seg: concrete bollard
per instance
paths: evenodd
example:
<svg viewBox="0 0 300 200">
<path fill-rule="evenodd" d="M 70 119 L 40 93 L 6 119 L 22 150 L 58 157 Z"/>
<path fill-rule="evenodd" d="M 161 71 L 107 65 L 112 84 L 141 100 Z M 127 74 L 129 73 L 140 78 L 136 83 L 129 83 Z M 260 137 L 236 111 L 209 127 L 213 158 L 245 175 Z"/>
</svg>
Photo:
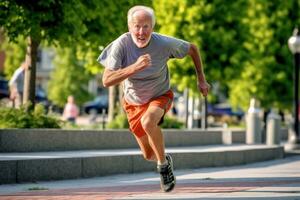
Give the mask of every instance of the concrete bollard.
<svg viewBox="0 0 300 200">
<path fill-rule="evenodd" d="M 246 118 L 246 144 L 251 144 L 262 143 L 262 123 L 261 119 L 259 115 L 260 114 L 260 110 L 257 106 L 256 104 L 257 104 L 255 99 L 251 99 L 250 104 Z"/>
<path fill-rule="evenodd" d="M 271 111 L 267 117 L 267 124 L 266 129 L 267 127 L 266 134 L 266 144 L 269 145 L 275 145 L 280 144 L 280 137 L 281 139 L 280 130 L 281 129 L 280 122 L 280 116 L 272 110 Z"/>
</svg>

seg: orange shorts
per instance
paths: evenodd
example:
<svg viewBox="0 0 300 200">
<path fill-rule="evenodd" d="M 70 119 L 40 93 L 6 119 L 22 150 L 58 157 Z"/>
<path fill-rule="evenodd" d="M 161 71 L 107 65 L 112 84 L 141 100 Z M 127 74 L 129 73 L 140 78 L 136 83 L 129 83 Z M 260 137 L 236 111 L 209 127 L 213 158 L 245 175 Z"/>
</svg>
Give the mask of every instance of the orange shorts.
<svg viewBox="0 0 300 200">
<path fill-rule="evenodd" d="M 151 100 L 151 101 L 145 104 L 141 105 L 134 105 L 127 103 L 123 97 L 123 107 L 127 115 L 129 126 L 130 131 L 134 133 L 137 137 L 141 137 L 145 135 L 146 133 L 143 128 L 141 123 L 141 119 L 144 113 L 145 113 L 149 106 L 157 106 L 165 110 L 165 114 L 168 110 L 170 110 L 172 104 L 173 98 L 173 93 L 170 89 L 167 93 Z M 158 124 L 160 125 L 163 119 L 163 116 L 161 120 Z"/>
</svg>

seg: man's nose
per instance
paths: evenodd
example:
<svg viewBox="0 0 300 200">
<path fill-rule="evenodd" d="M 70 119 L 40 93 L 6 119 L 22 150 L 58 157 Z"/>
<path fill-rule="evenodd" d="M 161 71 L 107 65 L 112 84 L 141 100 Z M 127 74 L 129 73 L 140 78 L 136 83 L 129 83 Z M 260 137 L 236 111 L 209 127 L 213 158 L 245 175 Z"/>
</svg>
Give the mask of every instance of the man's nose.
<svg viewBox="0 0 300 200">
<path fill-rule="evenodd" d="M 145 29 L 144 28 L 140 28 L 139 30 L 139 34 L 144 34 L 145 33 Z"/>
</svg>

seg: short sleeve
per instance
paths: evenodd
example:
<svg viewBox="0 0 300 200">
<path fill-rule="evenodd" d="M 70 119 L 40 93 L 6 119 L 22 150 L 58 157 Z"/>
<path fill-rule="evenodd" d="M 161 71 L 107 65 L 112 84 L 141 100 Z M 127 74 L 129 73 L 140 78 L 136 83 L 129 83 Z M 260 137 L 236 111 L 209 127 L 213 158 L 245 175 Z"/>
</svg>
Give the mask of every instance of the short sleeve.
<svg viewBox="0 0 300 200">
<path fill-rule="evenodd" d="M 112 70 L 116 70 L 120 68 L 122 64 L 122 47 L 118 42 L 117 40 L 113 42 L 106 47 L 99 56 L 97 60 L 103 66 Z"/>
<path fill-rule="evenodd" d="M 169 50 L 170 58 L 181 58 L 185 57 L 188 53 L 190 47 L 190 43 L 186 41 L 179 39 L 171 37 L 169 39 L 168 37 Z"/>
<path fill-rule="evenodd" d="M 20 66 L 14 73 L 9 82 L 8 85 L 11 86 L 15 84 L 17 84 L 17 80 L 21 73 L 23 73 L 23 70 Z"/>
</svg>

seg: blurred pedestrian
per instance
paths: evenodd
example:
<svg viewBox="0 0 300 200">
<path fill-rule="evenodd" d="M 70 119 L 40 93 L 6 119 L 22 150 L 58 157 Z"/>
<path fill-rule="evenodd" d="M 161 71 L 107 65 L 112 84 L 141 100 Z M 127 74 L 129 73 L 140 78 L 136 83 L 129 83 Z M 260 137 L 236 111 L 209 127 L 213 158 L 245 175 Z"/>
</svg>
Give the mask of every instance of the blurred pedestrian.
<svg viewBox="0 0 300 200">
<path fill-rule="evenodd" d="M 29 68 L 28 67 L 28 65 L 26 61 L 24 61 L 19 68 L 16 69 L 12 77 L 9 82 L 10 96 L 10 98 L 13 103 L 13 107 L 20 107 L 23 103 L 23 97 L 24 85 L 25 69 Z"/>
<path fill-rule="evenodd" d="M 70 95 L 71 96 L 68 96 L 67 102 L 64 108 L 63 115 L 63 119 L 67 120 L 67 121 L 72 123 L 73 124 L 77 123 L 76 122 L 76 118 L 77 118 L 79 114 L 79 110 L 77 105 L 76 105 L 74 97 Z"/>
</svg>

